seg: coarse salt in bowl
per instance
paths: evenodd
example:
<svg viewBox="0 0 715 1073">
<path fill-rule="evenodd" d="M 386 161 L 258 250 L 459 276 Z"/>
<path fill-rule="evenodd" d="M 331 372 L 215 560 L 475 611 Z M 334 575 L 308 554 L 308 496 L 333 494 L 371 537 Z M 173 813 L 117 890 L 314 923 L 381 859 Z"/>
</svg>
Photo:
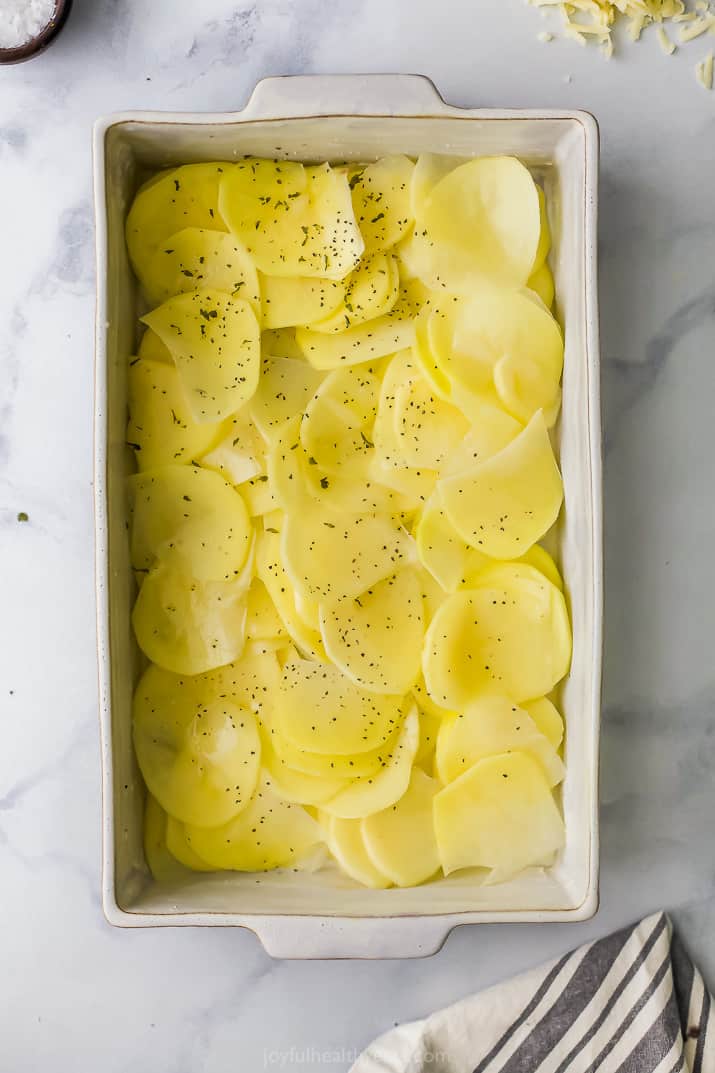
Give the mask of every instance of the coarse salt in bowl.
<svg viewBox="0 0 715 1073">
<path fill-rule="evenodd" d="M 72 5 L 72 0 L 0 0 L 0 63 L 12 63 L 21 62 L 34 56 L 45 49 L 58 34 L 65 22 Z"/>
</svg>

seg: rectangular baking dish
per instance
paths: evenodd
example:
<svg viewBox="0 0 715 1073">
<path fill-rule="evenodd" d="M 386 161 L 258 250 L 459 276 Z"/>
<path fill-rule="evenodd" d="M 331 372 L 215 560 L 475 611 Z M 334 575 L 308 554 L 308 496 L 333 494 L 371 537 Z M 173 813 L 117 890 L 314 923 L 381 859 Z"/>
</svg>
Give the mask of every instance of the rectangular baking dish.
<svg viewBox="0 0 715 1073">
<path fill-rule="evenodd" d="M 602 630 L 602 522 L 596 248 L 597 216 L 598 131 L 594 118 L 582 112 L 471 110 L 447 106 L 429 80 L 416 75 L 270 77 L 259 84 L 242 112 L 222 114 L 125 113 L 98 120 L 94 140 L 98 289 L 96 353 L 95 479 L 98 642 L 103 778 L 103 905 L 108 920 L 118 926 L 229 925 L 253 929 L 269 953 L 281 957 L 413 957 L 436 952 L 453 926 L 470 923 L 582 920 L 594 915 L 598 899 L 598 758 Z M 563 411 L 558 430 L 566 502 L 555 538 L 573 622 L 573 665 L 560 697 L 567 726 L 563 801 L 567 832 L 566 848 L 552 869 L 528 871 L 507 884 L 489 887 L 467 873 L 408 890 L 368 891 L 335 874 L 197 875 L 173 888 L 158 886 L 148 872 L 142 849 L 143 785 L 132 753 L 131 697 L 140 664 L 129 621 L 134 592 L 126 526 L 125 478 L 132 466 L 125 442 L 127 361 L 136 343 L 136 295 L 122 235 L 126 213 L 138 184 L 150 171 L 181 163 L 254 155 L 314 161 L 370 160 L 388 153 L 416 154 L 427 151 L 468 156 L 513 153 L 529 165 L 546 188 L 554 240 L 551 262 L 556 278 L 558 310 L 565 332 Z"/>
</svg>

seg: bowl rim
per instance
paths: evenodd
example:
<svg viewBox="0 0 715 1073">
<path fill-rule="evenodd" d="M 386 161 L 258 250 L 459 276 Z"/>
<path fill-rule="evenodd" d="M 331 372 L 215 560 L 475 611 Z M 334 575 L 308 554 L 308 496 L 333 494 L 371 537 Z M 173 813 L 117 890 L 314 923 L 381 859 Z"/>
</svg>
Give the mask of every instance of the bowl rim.
<svg viewBox="0 0 715 1073">
<path fill-rule="evenodd" d="M 69 16 L 74 0 L 55 0 L 55 6 L 54 13 L 48 23 L 39 33 L 23 44 L 10 48 L 0 48 L 0 65 L 11 65 L 21 63 L 33 58 L 45 50 L 53 41 L 63 28 Z"/>
</svg>

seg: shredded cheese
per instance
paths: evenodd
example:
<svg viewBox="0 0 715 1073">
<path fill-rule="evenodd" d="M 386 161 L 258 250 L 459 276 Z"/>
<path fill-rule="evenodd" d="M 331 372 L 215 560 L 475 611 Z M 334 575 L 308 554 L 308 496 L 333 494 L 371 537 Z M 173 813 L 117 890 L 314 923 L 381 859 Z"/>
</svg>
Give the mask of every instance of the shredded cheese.
<svg viewBox="0 0 715 1073">
<path fill-rule="evenodd" d="M 700 62 L 696 66 L 696 78 L 699 84 L 705 89 L 712 90 L 713 86 L 713 71 L 714 59 L 712 51 Z"/>
</svg>

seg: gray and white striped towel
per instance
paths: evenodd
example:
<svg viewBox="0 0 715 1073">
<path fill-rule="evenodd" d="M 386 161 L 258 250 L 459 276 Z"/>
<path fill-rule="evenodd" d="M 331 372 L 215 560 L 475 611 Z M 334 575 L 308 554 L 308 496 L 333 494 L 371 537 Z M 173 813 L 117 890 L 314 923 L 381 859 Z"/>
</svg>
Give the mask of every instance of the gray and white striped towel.
<svg viewBox="0 0 715 1073">
<path fill-rule="evenodd" d="M 662 912 L 624 930 L 584 946 L 554 962 L 464 1000 L 421 1021 L 398 1027 L 376 1040 L 353 1065 L 352 1073 L 597 1073 L 715 1073 L 715 1020 L 711 997 L 700 974 L 673 933 L 669 919 Z"/>
</svg>

